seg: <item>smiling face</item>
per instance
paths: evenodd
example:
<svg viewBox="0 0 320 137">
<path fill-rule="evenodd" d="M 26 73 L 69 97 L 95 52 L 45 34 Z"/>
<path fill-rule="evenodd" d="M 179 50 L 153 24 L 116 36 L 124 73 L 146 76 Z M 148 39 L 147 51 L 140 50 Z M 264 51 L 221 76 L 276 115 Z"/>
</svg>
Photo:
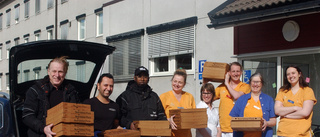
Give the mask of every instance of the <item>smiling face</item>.
<svg viewBox="0 0 320 137">
<path fill-rule="evenodd" d="M 174 75 L 173 79 L 172 80 L 172 90 L 176 92 L 177 93 L 181 93 L 183 88 L 184 88 L 185 84 L 184 77 L 180 75 Z"/>
<path fill-rule="evenodd" d="M 240 76 L 242 75 L 241 67 L 237 65 L 232 65 L 230 68 L 230 69 L 229 73 L 232 81 L 239 81 L 240 80 Z"/>
<path fill-rule="evenodd" d="M 97 87 L 100 95 L 105 98 L 108 99 L 111 94 L 112 94 L 113 90 L 114 83 L 113 79 L 107 77 L 103 77 L 101 82 L 97 84 Z"/>
<path fill-rule="evenodd" d="M 202 93 L 202 100 L 207 104 L 211 104 L 213 100 L 213 94 L 209 91 L 206 89 L 203 91 L 202 91 L 201 95 Z"/>
<path fill-rule="evenodd" d="M 55 87 L 58 88 L 62 83 L 65 78 L 66 72 L 64 69 L 64 65 L 62 63 L 56 62 L 51 62 L 50 67 L 48 69 L 48 73 L 50 80 L 51 84 Z"/>
<path fill-rule="evenodd" d="M 262 81 L 259 76 L 260 75 L 256 75 L 252 77 L 251 80 L 250 84 L 251 90 L 251 92 L 256 93 L 262 92 L 261 91 L 261 90 L 263 83 L 262 85 Z"/>
<path fill-rule="evenodd" d="M 295 84 L 299 83 L 299 79 L 301 75 L 297 70 L 297 69 L 293 67 L 289 67 L 286 72 L 288 82 L 292 85 L 290 86 L 297 85 Z"/>
</svg>

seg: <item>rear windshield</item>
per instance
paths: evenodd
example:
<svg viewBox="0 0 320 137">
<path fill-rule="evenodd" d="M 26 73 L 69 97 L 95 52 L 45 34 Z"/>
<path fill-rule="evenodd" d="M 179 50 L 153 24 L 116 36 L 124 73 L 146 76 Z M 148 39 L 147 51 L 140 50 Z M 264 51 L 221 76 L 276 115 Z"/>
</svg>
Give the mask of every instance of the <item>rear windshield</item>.
<svg viewBox="0 0 320 137">
<path fill-rule="evenodd" d="M 40 79 L 47 75 L 48 63 L 52 60 L 50 59 L 41 59 L 39 60 L 30 60 L 23 62 L 21 62 L 18 66 L 17 71 L 18 69 L 18 83 L 22 83 L 28 81 Z M 89 79 L 95 66 L 95 63 L 88 61 L 67 59 L 69 66 L 67 74 L 65 78 L 68 79 L 78 81 L 85 83 L 88 82 Z"/>
</svg>

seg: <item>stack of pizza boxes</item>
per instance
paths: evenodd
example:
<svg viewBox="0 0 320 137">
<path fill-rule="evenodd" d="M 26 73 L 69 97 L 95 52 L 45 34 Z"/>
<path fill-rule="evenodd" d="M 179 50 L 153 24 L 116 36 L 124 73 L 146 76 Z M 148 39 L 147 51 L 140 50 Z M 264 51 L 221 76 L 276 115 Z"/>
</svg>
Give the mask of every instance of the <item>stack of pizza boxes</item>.
<svg viewBox="0 0 320 137">
<path fill-rule="evenodd" d="M 47 111 L 47 115 L 46 122 L 47 125 L 52 124 L 54 125 L 52 129 L 52 131 L 56 133 L 55 137 L 64 136 L 94 136 L 94 112 L 91 111 L 91 106 L 86 104 L 81 104 L 62 102 Z"/>
<path fill-rule="evenodd" d="M 173 119 L 173 120 L 177 126 L 178 129 L 182 129 L 201 128 L 207 128 L 207 123 L 208 119 L 206 111 L 206 108 L 198 108 L 194 109 L 175 109 L 169 110 L 169 114 L 171 118 L 172 115 L 175 115 Z"/>
<path fill-rule="evenodd" d="M 98 133 L 98 137 L 140 137 L 140 132 L 137 130 L 121 129 L 109 129 L 111 130 L 106 130 L 100 133 Z"/>
<path fill-rule="evenodd" d="M 134 124 L 136 128 L 140 131 L 141 136 L 171 136 L 171 130 L 169 125 L 170 125 L 168 121 L 166 120 L 142 120 L 138 121 L 134 121 Z"/>
<path fill-rule="evenodd" d="M 202 75 L 203 79 L 206 79 L 210 81 L 217 82 L 224 82 L 225 80 L 225 76 L 226 74 L 229 70 L 229 64 L 225 63 L 215 62 L 208 62 L 208 61 L 204 63 Z"/>
</svg>

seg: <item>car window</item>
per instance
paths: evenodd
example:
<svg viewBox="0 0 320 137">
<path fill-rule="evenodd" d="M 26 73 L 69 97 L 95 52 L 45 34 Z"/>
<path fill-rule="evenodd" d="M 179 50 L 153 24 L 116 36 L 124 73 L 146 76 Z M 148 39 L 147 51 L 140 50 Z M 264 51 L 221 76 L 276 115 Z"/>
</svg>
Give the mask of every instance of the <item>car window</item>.
<svg viewBox="0 0 320 137">
<path fill-rule="evenodd" d="M 38 60 L 30 60 L 22 62 L 19 64 L 17 69 L 18 71 L 18 83 L 22 83 L 28 81 L 40 79 L 47 75 L 48 63 L 52 60 L 50 59 L 42 59 Z M 89 79 L 95 66 L 95 63 L 89 61 L 79 60 L 67 59 L 69 66 L 68 71 L 66 77 L 66 79 L 78 81 L 85 83 L 88 82 Z"/>
</svg>

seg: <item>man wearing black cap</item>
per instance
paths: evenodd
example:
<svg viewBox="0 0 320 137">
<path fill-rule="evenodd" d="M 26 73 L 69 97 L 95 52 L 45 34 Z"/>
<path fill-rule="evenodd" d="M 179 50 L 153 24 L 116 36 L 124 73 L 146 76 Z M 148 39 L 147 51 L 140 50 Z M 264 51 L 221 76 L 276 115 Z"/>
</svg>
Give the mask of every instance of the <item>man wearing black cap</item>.
<svg viewBox="0 0 320 137">
<path fill-rule="evenodd" d="M 142 66 L 141 66 L 137 68 L 136 69 L 134 75 L 134 80 L 129 81 L 125 91 L 121 94 L 119 96 L 116 100 L 116 103 L 118 103 L 120 108 L 121 116 L 120 124 L 122 127 L 126 127 L 128 129 L 136 129 L 134 125 L 133 121 L 142 120 L 167 120 L 161 101 L 156 93 L 152 91 L 151 87 L 148 85 L 149 79 L 149 74 L 148 69 Z"/>
</svg>

